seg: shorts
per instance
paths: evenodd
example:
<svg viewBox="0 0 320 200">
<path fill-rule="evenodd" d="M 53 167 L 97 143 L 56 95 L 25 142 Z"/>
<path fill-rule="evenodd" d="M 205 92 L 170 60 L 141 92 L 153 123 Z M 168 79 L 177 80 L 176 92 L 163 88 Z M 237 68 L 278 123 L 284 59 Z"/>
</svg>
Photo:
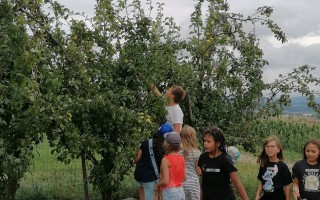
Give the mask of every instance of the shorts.
<svg viewBox="0 0 320 200">
<path fill-rule="evenodd" d="M 182 187 L 170 187 L 172 188 L 167 188 L 163 190 L 162 191 L 162 199 L 165 200 L 185 200 L 185 196 L 184 191 Z"/>
<path fill-rule="evenodd" d="M 144 191 L 145 199 L 148 200 L 153 200 L 154 194 L 154 190 L 155 186 L 157 183 L 157 181 L 154 181 L 150 182 L 138 182 L 139 186 L 139 187 L 143 187 Z"/>
</svg>

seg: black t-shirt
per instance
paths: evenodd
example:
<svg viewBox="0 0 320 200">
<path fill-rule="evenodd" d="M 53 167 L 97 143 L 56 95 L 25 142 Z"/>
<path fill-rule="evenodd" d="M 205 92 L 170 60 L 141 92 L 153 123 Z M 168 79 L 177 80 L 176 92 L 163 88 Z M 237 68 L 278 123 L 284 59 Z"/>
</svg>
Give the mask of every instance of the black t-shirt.
<svg viewBox="0 0 320 200">
<path fill-rule="evenodd" d="M 140 148 L 142 152 L 141 158 L 136 165 L 136 168 L 134 173 L 134 177 L 136 181 L 143 182 L 151 182 L 157 180 L 156 174 L 155 174 L 153 166 L 151 160 L 149 152 L 149 147 L 148 140 L 146 140 L 142 142 Z M 164 154 L 165 153 L 161 150 L 160 150 L 153 148 L 153 150 L 155 158 L 156 164 L 157 162 L 158 171 L 160 170 L 161 160 Z"/>
<path fill-rule="evenodd" d="M 299 188 L 300 196 L 303 200 L 303 198 L 310 200 L 319 200 L 320 198 L 320 169 L 320 163 L 313 165 L 308 164 L 306 160 L 305 159 L 299 161 L 295 163 L 292 169 L 292 176 L 293 178 L 297 178 L 299 181 Z"/>
<path fill-rule="evenodd" d="M 201 169 L 202 173 L 202 184 L 203 200 L 234 200 L 235 196 L 231 188 L 230 173 L 238 170 L 233 165 L 233 161 L 229 158 L 227 154 L 222 154 L 214 158 L 210 158 L 208 153 L 203 153 L 199 158 L 198 165 Z"/>
<path fill-rule="evenodd" d="M 283 188 L 284 186 L 288 185 L 293 182 L 292 181 L 291 174 L 288 167 L 283 161 L 275 162 L 270 162 L 268 161 L 264 167 L 260 166 L 258 176 L 257 178 L 262 182 L 263 189 L 264 193 L 262 198 L 260 199 L 272 199 L 281 200 L 286 198 L 285 195 Z"/>
</svg>

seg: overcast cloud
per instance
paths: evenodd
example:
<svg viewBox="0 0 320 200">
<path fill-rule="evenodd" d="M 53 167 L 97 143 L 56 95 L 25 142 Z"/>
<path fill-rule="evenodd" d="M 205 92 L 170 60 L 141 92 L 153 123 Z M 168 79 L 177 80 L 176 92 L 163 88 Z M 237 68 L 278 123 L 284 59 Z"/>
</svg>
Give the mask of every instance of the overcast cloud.
<svg viewBox="0 0 320 200">
<path fill-rule="evenodd" d="M 268 60 L 270 65 L 265 67 L 264 72 L 264 81 L 269 82 L 274 80 L 280 73 L 285 74 L 304 64 L 307 64 L 318 67 L 315 73 L 319 78 L 320 72 L 320 20 L 319 16 L 320 0 L 255 0 L 227 0 L 230 6 L 230 11 L 243 14 L 245 16 L 253 14 L 258 7 L 265 6 L 269 6 L 273 7 L 274 11 L 272 18 L 282 29 L 288 37 L 288 42 L 284 44 L 274 39 L 272 33 L 266 29 L 260 28 L 255 32 L 260 40 L 260 46 L 264 53 L 264 58 Z M 159 0 L 157 1 L 165 3 L 164 10 L 165 16 L 173 16 L 177 24 L 181 26 L 182 32 L 187 32 L 190 15 L 196 2 L 192 0 Z M 74 11 L 84 12 L 90 16 L 93 16 L 95 0 L 84 0 L 80 1 L 70 0 L 57 0 Z"/>
</svg>

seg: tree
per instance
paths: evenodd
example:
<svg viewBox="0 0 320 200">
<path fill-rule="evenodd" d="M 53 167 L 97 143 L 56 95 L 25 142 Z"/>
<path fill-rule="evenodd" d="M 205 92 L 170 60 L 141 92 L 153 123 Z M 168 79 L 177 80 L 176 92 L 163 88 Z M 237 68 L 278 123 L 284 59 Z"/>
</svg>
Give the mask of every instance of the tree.
<svg viewBox="0 0 320 200">
<path fill-rule="evenodd" d="M 1 1 L 0 6 L 0 76 L 0 146 L 0 199 L 15 199 L 16 190 L 18 189 L 20 180 L 28 169 L 33 155 L 33 146 L 41 140 L 41 134 L 39 134 L 43 126 L 39 123 L 39 116 L 41 104 L 37 99 L 40 95 L 38 83 L 33 79 L 34 71 L 34 66 L 38 64 L 41 60 L 34 41 L 30 40 L 24 25 L 24 19 L 22 15 L 17 12 L 17 7 L 15 7 L 8 1 Z"/>
<path fill-rule="evenodd" d="M 247 140 L 249 136 L 245 131 L 245 125 L 256 117 L 256 112 L 263 96 L 262 91 L 267 87 L 262 80 L 263 67 L 269 63 L 263 59 L 263 52 L 259 47 L 258 39 L 253 31 L 248 33 L 243 30 L 244 23 L 249 23 L 266 25 L 275 33 L 275 37 L 283 42 L 287 41 L 285 35 L 277 25 L 269 18 L 272 12 L 271 7 L 263 7 L 258 9 L 252 16 L 244 17 L 240 14 L 228 13 L 229 5 L 223 1 L 209 1 L 205 17 L 203 13 L 203 2 L 200 1 L 195 4 L 195 10 L 191 16 L 191 30 L 187 44 L 187 49 L 189 53 L 189 61 L 186 63 L 191 67 L 195 81 L 195 85 L 188 85 L 190 89 L 189 95 L 192 96 L 193 108 L 193 120 L 196 127 L 203 127 L 214 123 L 224 129 L 230 139 L 238 143 L 242 143 Z"/>
<path fill-rule="evenodd" d="M 84 181 L 90 181 L 101 193 L 103 199 L 117 199 L 117 189 L 120 182 L 133 164 L 133 157 L 140 141 L 156 130 L 164 113 L 164 100 L 153 95 L 149 90 L 150 83 L 156 83 L 162 91 L 173 82 L 185 87 L 188 92 L 187 100 L 182 105 L 186 115 L 186 122 L 199 130 L 205 126 L 215 124 L 224 129 L 230 141 L 243 144 L 247 147 L 256 139 L 256 135 L 246 133 L 246 126 L 254 120 L 279 114 L 283 104 L 289 101 L 285 94 L 295 90 L 308 94 L 311 101 L 313 93 L 307 88 L 306 83 L 319 80 L 306 75 L 308 71 L 306 67 L 301 68 L 283 80 L 270 84 L 265 84 L 262 80 L 263 67 L 269 63 L 263 59 L 263 52 L 259 47 L 259 41 L 254 31 L 246 32 L 243 28 L 245 23 L 260 24 L 268 27 L 281 42 L 286 42 L 286 36 L 271 18 L 272 10 L 269 6 L 260 8 L 251 16 L 247 17 L 229 12 L 229 6 L 226 2 L 218 0 L 204 2 L 197 1 L 191 17 L 191 31 L 188 38 L 181 37 L 179 28 L 172 18 L 163 16 L 163 4 L 158 4 L 154 9 L 152 1 L 147 1 L 147 8 L 143 8 L 140 0 L 126 1 L 97 0 L 94 17 L 90 18 L 80 13 L 75 13 L 51 0 L 27 1 L 4 1 L 1 5 L 3 12 L 1 31 L 2 44 L 10 45 L 9 51 L 1 49 L 1 90 L 1 128 L 13 134 L 21 150 L 31 156 L 32 145 L 40 141 L 44 131 L 59 160 L 67 164 L 73 159 L 79 158 L 91 162 L 90 175 Z M 11 142 L 13 138 L 3 132 L 0 139 L 0 158 L 6 161 L 10 158 L 4 153 L 11 149 Z M 6 180 L 8 167 L 0 167 L 0 180 Z M 269 88 L 273 94 L 266 100 L 262 92 Z M 289 80 L 296 81 L 302 87 L 291 87 Z M 284 96 L 277 101 L 276 97 L 278 92 L 283 92 Z M 27 124 L 33 124 L 27 131 L 20 129 Z M 19 37 L 19 44 L 15 45 L 14 37 Z M 205 5 L 207 9 L 205 15 L 201 14 Z M 50 9 L 49 13 L 45 11 L 44 7 Z M 316 108 L 314 100 L 310 103 Z M 20 34 L 11 34 L 18 30 Z M 13 126 L 6 126 L 10 122 Z"/>
<path fill-rule="evenodd" d="M 56 2 L 45 1 L 52 9 L 52 14 L 45 14 L 41 2 L 33 1 L 27 1 L 14 4 L 18 8 L 16 12 L 24 17 L 25 25 L 31 32 L 29 36 L 30 40 L 37 42 L 37 52 L 41 53 L 41 64 L 37 65 L 34 70 L 33 79 L 38 83 L 44 108 L 41 120 L 43 124 L 47 124 L 46 134 L 54 153 L 58 154 L 58 159 L 68 164 L 70 160 L 81 157 L 86 159 L 92 163 L 88 180 L 92 182 L 95 187 L 101 191 L 103 199 L 116 199 L 118 186 L 124 176 L 129 170 L 133 164 L 133 159 L 139 142 L 155 131 L 157 126 L 157 118 L 164 112 L 155 112 L 163 106 L 163 101 L 152 96 L 146 91 L 150 84 L 148 76 L 161 71 L 155 66 L 162 63 L 165 67 L 168 62 L 173 62 L 175 49 L 171 34 L 163 29 L 163 23 L 169 23 L 168 27 L 176 28 L 171 19 L 162 19 L 160 7 L 158 18 L 154 21 L 145 16 L 139 1 L 134 1 L 131 5 L 120 0 L 116 6 L 110 1 L 98 1 L 95 18 L 84 20 L 75 20 L 71 16 L 80 15 L 69 10 Z M 67 22 L 69 31 L 64 31 L 63 22 Z M 123 11 L 127 12 L 125 16 L 120 15 Z M 149 69 L 155 69 L 153 73 Z"/>
</svg>

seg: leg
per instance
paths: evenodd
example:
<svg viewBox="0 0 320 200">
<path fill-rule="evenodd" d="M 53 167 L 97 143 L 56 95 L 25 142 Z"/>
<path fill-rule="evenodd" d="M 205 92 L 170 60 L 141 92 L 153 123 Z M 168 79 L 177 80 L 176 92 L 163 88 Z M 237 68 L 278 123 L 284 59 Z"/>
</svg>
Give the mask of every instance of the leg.
<svg viewBox="0 0 320 200">
<path fill-rule="evenodd" d="M 144 190 L 143 185 L 143 183 L 139 182 L 138 192 L 139 196 L 139 200 L 145 200 Z"/>
<path fill-rule="evenodd" d="M 154 182 L 149 182 L 143 183 L 144 194 L 145 200 L 153 200 L 154 196 L 154 189 L 157 182 L 158 181 L 152 181 Z"/>
</svg>

